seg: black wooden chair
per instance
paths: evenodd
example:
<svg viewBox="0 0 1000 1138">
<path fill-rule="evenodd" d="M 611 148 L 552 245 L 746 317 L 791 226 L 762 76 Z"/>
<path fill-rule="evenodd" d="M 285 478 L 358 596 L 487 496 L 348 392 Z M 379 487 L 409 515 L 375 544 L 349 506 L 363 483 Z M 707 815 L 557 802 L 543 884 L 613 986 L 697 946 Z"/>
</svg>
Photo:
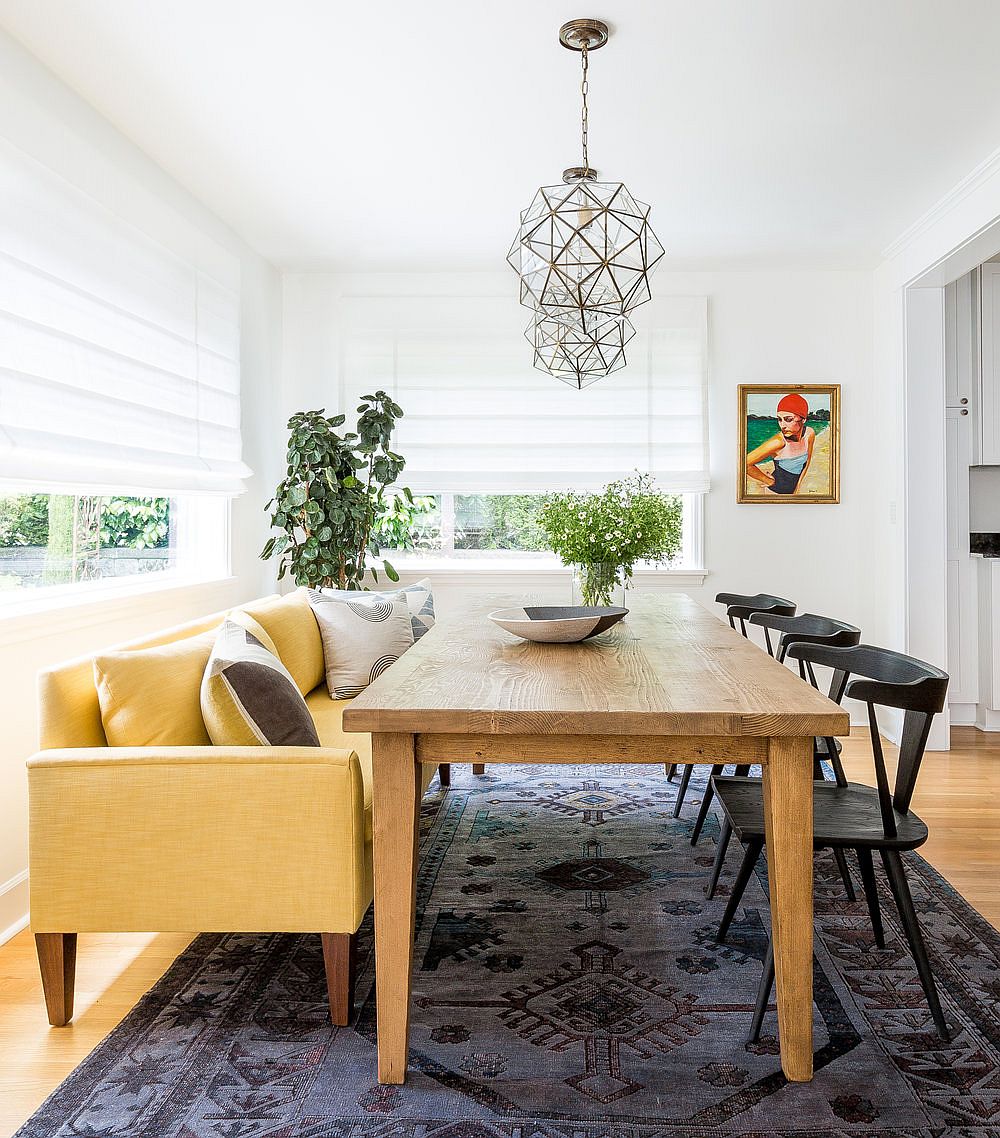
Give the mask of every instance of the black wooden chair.
<svg viewBox="0 0 1000 1138">
<path fill-rule="evenodd" d="M 835 676 L 843 676 L 847 696 L 867 703 L 876 786 L 847 783 L 814 782 L 814 850 L 856 851 L 876 945 L 886 947 L 875 881 L 873 850 L 880 855 L 939 1037 L 946 1041 L 949 1037 L 905 873 L 901 852 L 920 847 L 928 837 L 927 825 L 909 809 L 933 716 L 943 709 L 950 677 L 936 667 L 900 653 L 871 646 L 837 647 L 799 642 L 788 647 L 787 655 L 806 664 L 833 667 Z M 712 780 L 729 828 L 746 847 L 717 936 L 723 942 L 764 845 L 763 796 L 760 780 L 719 776 Z M 875 707 L 895 708 L 905 712 L 895 783 L 890 791 Z M 774 979 L 773 950 L 769 947 L 759 990 L 750 1039 L 758 1040 Z"/>
<path fill-rule="evenodd" d="M 715 602 L 726 605 L 729 624 L 734 630 L 739 620 L 741 635 L 748 637 L 746 622 L 753 614 L 764 613 L 788 616 L 795 615 L 796 603 L 774 595 L 759 593 L 754 595 L 720 592 L 715 596 Z M 679 817 L 689 784 L 693 767 L 689 763 L 683 770 L 673 811 L 673 817 Z M 666 775 L 669 782 L 676 772 L 676 764 L 666 764 Z M 695 832 L 699 834 L 705 818 L 700 813 Z M 736 772 L 746 774 L 749 768 L 738 766 Z M 705 789 L 710 804 L 710 782 Z M 767 632 L 768 651 L 773 655 Z M 692 843 L 696 843 L 697 835 Z"/>
<path fill-rule="evenodd" d="M 730 626 L 736 629 L 736 622 L 739 621 L 742 635 L 747 636 L 746 622 L 756 613 L 769 613 L 773 615 L 794 616 L 797 604 L 789 600 L 768 594 L 747 595 L 724 592 L 716 594 L 716 603 L 725 605 Z"/>
<path fill-rule="evenodd" d="M 792 643 L 813 643 L 831 646 L 850 646 L 860 643 L 861 629 L 847 623 L 814 614 L 792 616 L 771 612 L 756 612 L 749 616 L 750 623 L 763 627 L 768 652 L 783 664 Z M 817 738 L 814 749 L 815 778 L 824 779 L 822 760 L 829 760 L 838 783 L 846 783 L 840 761 L 840 744 L 834 739 Z M 691 845 L 697 844 L 713 800 L 712 782 L 710 778 L 692 835 Z M 839 703 L 843 695 L 844 678 L 835 673 L 830 688 L 830 698 Z M 799 672 L 801 678 L 818 687 L 813 667 L 800 659 Z M 841 860 L 841 870 L 849 900 L 856 899 L 846 860 Z M 771 631 L 780 632 L 780 637 L 776 653 L 771 638 Z M 712 778 L 723 774 L 723 766 L 718 764 L 712 767 Z M 708 897 L 713 897 L 718 878 L 714 875 Z M 748 768 L 742 767 L 736 770 L 737 777 L 748 774 Z M 728 838 L 724 842 L 720 839 L 723 860 Z M 721 860 L 716 864 L 721 870 Z"/>
</svg>

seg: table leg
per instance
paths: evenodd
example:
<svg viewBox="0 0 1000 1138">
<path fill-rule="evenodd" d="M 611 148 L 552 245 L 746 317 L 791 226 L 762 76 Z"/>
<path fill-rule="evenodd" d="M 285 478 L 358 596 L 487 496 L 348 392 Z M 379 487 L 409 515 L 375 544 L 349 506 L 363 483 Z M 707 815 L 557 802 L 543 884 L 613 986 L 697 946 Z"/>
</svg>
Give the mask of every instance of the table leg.
<svg viewBox="0 0 1000 1138">
<path fill-rule="evenodd" d="M 415 904 L 421 770 L 415 759 L 414 736 L 407 734 L 373 733 L 374 885 L 378 1078 L 381 1084 L 403 1084 L 407 1066 L 411 972 L 415 921 Z"/>
<path fill-rule="evenodd" d="M 812 1008 L 813 944 L 813 831 L 812 738 L 776 737 L 768 740 L 768 758 L 763 770 L 766 839 L 782 1067 L 787 1078 L 794 1082 L 809 1082 L 813 1074 Z"/>
</svg>

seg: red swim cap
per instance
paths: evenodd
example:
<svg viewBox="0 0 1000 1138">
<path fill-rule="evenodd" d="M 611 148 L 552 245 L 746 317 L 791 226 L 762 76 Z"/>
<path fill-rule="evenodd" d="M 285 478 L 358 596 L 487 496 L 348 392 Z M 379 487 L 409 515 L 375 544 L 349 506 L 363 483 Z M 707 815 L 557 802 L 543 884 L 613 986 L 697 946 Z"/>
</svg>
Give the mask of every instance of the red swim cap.
<svg viewBox="0 0 1000 1138">
<path fill-rule="evenodd" d="M 782 398 L 777 405 L 777 412 L 789 412 L 800 417 L 804 420 L 808 417 L 809 409 L 806 400 L 800 395 L 796 393 L 790 393 Z"/>
</svg>

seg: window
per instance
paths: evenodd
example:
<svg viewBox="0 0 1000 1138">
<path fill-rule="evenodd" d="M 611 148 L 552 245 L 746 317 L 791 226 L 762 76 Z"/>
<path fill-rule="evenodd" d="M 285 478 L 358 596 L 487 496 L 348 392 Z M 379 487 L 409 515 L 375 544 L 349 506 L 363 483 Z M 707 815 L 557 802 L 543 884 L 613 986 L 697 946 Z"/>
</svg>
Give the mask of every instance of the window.
<svg viewBox="0 0 1000 1138">
<path fill-rule="evenodd" d="M 227 554 L 226 497 L 240 493 L 248 470 L 240 460 L 239 261 L 176 215 L 166 220 L 170 249 L 7 142 L 0 139 L 0 397 L 0 510 L 12 525 L 5 533 L 0 519 L 0 574 L 5 593 L 47 585 L 82 584 L 114 577 L 177 570 L 193 576 L 218 576 Z M 199 533 L 202 544 L 186 540 L 188 533 Z"/>
<path fill-rule="evenodd" d="M 198 498 L 161 498 L 129 495 L 97 495 L 84 492 L 76 494 L 23 493 L 0 495 L 0 607 L 38 590 L 157 575 L 163 580 L 222 574 L 226 571 L 224 541 L 205 539 L 213 530 L 225 534 L 224 499 Z"/>
<path fill-rule="evenodd" d="M 394 553 L 392 560 L 397 567 L 435 557 L 464 559 L 488 557 L 503 561 L 556 562 L 549 550 L 537 515 L 547 496 L 542 494 L 439 494 L 426 497 L 427 509 L 419 515 L 413 528 L 414 548 Z M 669 567 L 679 569 L 701 569 L 700 533 L 703 494 L 680 494 L 683 510 L 683 534 L 681 550 Z"/>
<path fill-rule="evenodd" d="M 701 569 L 700 540 L 703 493 L 709 488 L 707 441 L 707 301 L 705 297 L 659 297 L 636 312 L 637 334 L 627 348 L 629 367 L 579 392 L 531 368 L 531 350 L 522 333 L 530 314 L 516 302 L 514 283 L 507 294 L 487 296 L 344 296 L 338 308 L 339 406 L 350 413 L 360 395 L 383 387 L 405 410 L 393 445 L 407 460 L 403 481 L 417 494 L 435 496 L 436 514 L 425 522 L 419 544 L 425 553 L 435 550 L 457 557 L 545 558 L 533 512 L 545 495 L 559 489 L 595 490 L 638 469 L 653 474 L 660 489 L 685 498 L 685 548 L 678 567 Z"/>
</svg>

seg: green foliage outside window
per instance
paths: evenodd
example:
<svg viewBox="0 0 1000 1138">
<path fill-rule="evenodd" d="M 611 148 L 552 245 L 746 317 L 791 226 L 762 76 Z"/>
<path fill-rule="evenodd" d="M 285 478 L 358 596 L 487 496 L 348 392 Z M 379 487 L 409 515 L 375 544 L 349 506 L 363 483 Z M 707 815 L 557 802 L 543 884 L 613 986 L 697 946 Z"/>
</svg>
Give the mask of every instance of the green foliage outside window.
<svg viewBox="0 0 1000 1138">
<path fill-rule="evenodd" d="M 0 497 L 0 548 L 32 546 L 45 546 L 48 541 L 48 528 L 49 494 L 32 494 L 30 495 L 13 495 Z"/>
<path fill-rule="evenodd" d="M 457 495 L 455 503 L 455 550 L 504 550 L 541 551 L 548 548 L 545 532 L 539 520 L 540 511 L 547 499 L 545 495 L 522 494 L 518 495 Z"/>
<path fill-rule="evenodd" d="M 132 548 L 137 550 L 159 548 L 166 546 L 169 540 L 169 499 L 156 498 L 114 497 L 103 500 L 100 518 L 100 543 L 102 547 Z"/>
<path fill-rule="evenodd" d="M 99 532 L 91 543 L 96 547 L 105 548 L 153 549 L 166 547 L 169 543 L 169 523 L 170 499 L 164 498 L 117 496 L 113 497 L 30 494 L 0 496 L 0 548 L 49 546 L 55 511 L 56 527 L 63 536 L 56 543 L 71 550 L 72 542 L 68 536 L 72 516 L 79 511 L 80 504 L 84 502 L 91 513 L 96 508 L 99 512 Z"/>
</svg>

